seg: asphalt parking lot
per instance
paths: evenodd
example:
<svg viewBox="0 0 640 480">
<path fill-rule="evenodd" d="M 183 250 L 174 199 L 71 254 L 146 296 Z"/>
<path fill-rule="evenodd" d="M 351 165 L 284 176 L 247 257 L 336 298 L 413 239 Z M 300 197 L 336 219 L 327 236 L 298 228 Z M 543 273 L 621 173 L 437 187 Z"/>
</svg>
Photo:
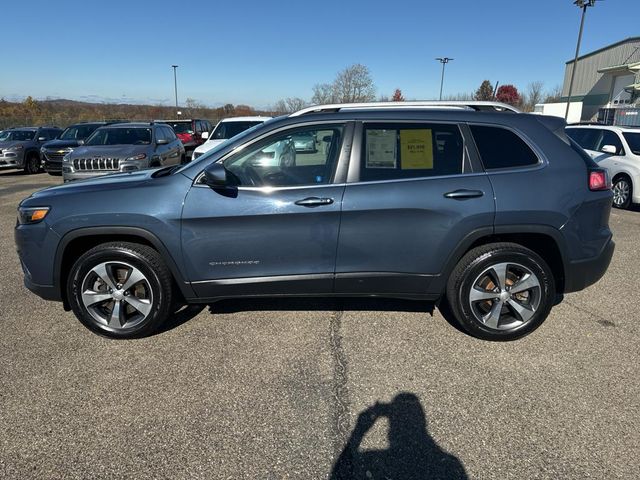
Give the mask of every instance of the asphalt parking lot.
<svg viewBox="0 0 640 480">
<path fill-rule="evenodd" d="M 640 337 L 638 325 L 640 306 L 640 211 L 614 211 L 611 218 L 617 249 L 609 271 L 599 283 L 584 292 L 568 295 L 541 328 L 524 339 L 504 344 L 476 340 L 452 328 L 437 312 L 432 318 L 419 303 L 375 300 L 328 300 L 226 301 L 199 312 L 183 312 L 169 329 L 153 337 L 134 341 L 111 341 L 90 333 L 58 304 L 42 301 L 25 289 L 12 237 L 17 203 L 33 191 L 62 181 L 46 174 L 30 176 L 0 171 L 0 395 L 0 478 L 257 478 L 261 479 L 351 477 L 375 478 L 382 462 L 397 474 L 392 478 L 563 479 L 628 479 L 640 477 Z"/>
</svg>

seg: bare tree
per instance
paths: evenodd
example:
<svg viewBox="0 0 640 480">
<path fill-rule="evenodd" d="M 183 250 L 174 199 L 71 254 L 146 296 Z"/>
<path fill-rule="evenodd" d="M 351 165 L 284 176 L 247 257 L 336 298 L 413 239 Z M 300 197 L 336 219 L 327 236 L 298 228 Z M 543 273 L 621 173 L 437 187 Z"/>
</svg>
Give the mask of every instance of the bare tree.
<svg viewBox="0 0 640 480">
<path fill-rule="evenodd" d="M 292 113 L 304 108 L 309 104 L 304 99 L 297 97 L 290 97 L 278 100 L 274 105 L 271 110 L 275 113 L 285 114 L 288 113 Z"/>
<path fill-rule="evenodd" d="M 544 103 L 550 103 L 559 102 L 561 97 L 562 97 L 562 88 L 560 85 L 556 85 L 552 90 L 548 91 L 544 100 Z"/>
<path fill-rule="evenodd" d="M 524 111 L 529 112 L 533 111 L 536 104 L 541 103 L 543 98 L 543 93 L 544 83 L 541 81 L 536 81 L 529 83 L 523 97 L 524 97 L 523 107 Z"/>
<path fill-rule="evenodd" d="M 338 101 L 345 103 L 370 102 L 375 99 L 375 87 L 368 68 L 364 65 L 360 64 L 354 64 L 339 72 L 333 84 L 334 93 Z"/>
<path fill-rule="evenodd" d="M 314 104 L 329 104 L 338 102 L 337 101 L 334 90 L 333 85 L 334 84 L 325 83 L 314 85 L 313 90 L 313 94 L 311 102 Z"/>
</svg>

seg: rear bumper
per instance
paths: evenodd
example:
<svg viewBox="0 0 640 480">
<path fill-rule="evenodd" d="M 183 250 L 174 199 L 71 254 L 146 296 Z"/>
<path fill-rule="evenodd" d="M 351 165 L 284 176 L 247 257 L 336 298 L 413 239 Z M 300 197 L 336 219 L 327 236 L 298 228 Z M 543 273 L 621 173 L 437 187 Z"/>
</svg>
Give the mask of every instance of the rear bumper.
<svg viewBox="0 0 640 480">
<path fill-rule="evenodd" d="M 599 255 L 588 259 L 574 262 L 570 262 L 566 265 L 565 276 L 565 284 L 564 293 L 576 292 L 584 289 L 600 280 L 607 270 L 612 258 L 615 249 L 615 245 L 614 241 L 610 239 L 602 250 Z"/>
</svg>

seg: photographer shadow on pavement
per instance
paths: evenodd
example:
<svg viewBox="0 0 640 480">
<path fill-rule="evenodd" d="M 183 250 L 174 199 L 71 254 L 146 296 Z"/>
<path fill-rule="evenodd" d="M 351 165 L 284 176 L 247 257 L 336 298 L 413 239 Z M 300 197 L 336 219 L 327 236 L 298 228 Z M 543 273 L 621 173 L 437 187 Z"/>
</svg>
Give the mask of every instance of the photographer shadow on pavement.
<svg viewBox="0 0 640 480">
<path fill-rule="evenodd" d="M 427 423 L 424 411 L 417 396 L 404 392 L 397 395 L 391 403 L 377 403 L 360 413 L 353 431 L 337 461 L 329 478 L 333 480 L 360 479 L 370 480 L 385 479 L 443 479 L 460 480 L 468 478 L 464 467 L 458 458 L 441 449 L 427 431 Z M 389 448 L 383 450 L 360 450 L 361 443 L 366 434 L 380 417 L 387 417 L 389 426 L 388 431 Z"/>
</svg>

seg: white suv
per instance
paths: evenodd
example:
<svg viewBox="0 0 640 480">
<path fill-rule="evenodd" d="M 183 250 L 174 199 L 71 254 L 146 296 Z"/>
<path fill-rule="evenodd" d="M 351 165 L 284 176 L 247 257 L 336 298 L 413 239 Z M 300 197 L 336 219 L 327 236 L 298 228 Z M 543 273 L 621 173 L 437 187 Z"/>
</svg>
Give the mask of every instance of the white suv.
<svg viewBox="0 0 640 480">
<path fill-rule="evenodd" d="M 614 195 L 613 203 L 616 208 L 628 208 L 633 204 L 640 204 L 640 128 L 598 125 L 581 125 L 579 126 L 568 126 L 566 130 L 568 135 L 574 140 L 601 166 L 607 169 L 612 180 L 612 187 Z"/>
<path fill-rule="evenodd" d="M 245 117 L 237 117 L 227 118 L 220 121 L 210 135 L 203 133 L 203 138 L 207 138 L 206 142 L 196 148 L 193 153 L 192 159 L 196 159 L 216 146 L 246 130 L 262 123 L 272 117 L 250 116 Z"/>
</svg>

